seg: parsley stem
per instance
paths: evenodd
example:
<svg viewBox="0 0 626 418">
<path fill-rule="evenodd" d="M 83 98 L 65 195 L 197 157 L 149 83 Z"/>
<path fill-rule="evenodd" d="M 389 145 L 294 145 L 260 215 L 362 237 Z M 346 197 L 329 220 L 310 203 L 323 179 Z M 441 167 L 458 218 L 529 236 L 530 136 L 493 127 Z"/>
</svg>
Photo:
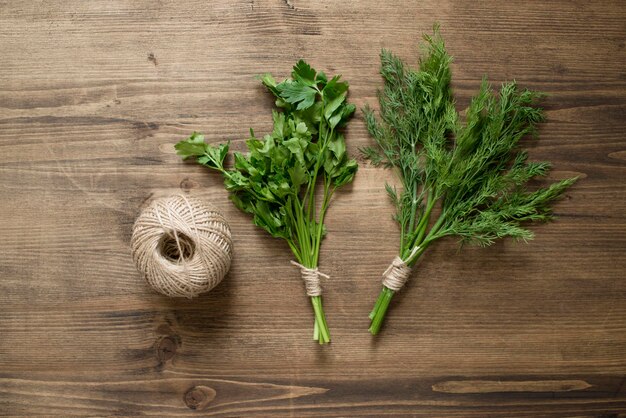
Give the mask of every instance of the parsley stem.
<svg viewBox="0 0 626 418">
<path fill-rule="evenodd" d="M 315 187 L 317 180 L 317 176 L 323 160 L 319 157 L 316 161 L 312 179 L 309 183 L 310 188 L 306 188 L 309 192 L 308 209 L 309 219 L 311 222 L 315 222 Z M 322 99 L 321 112 L 321 119 L 319 123 L 317 144 L 320 150 L 320 155 L 323 155 L 326 148 L 328 138 L 324 135 L 323 130 L 325 124 L 324 121 L 324 102 Z M 320 93 L 318 89 L 319 94 L 323 96 L 321 92 Z"/>
<path fill-rule="evenodd" d="M 306 224 L 304 218 L 304 212 L 303 207 L 300 203 L 298 199 L 294 199 L 293 203 L 296 207 L 294 208 L 296 225 L 296 231 L 300 248 L 300 255 L 301 257 L 300 262 L 304 265 L 311 268 L 309 256 L 310 250 L 310 244 L 308 238 L 308 232 L 306 229 Z"/>
<path fill-rule="evenodd" d="M 330 342 L 330 335 L 323 308 L 321 296 L 314 296 L 310 298 L 314 310 L 315 318 L 315 323 L 318 329 L 318 340 L 320 344 L 322 344 Z M 314 334 L 315 337 L 315 331 Z"/>
<path fill-rule="evenodd" d="M 286 240 L 292 252 L 296 258 L 298 262 L 302 263 L 302 258 L 300 252 L 291 239 L 288 239 Z"/>
<path fill-rule="evenodd" d="M 314 254 L 313 260 L 316 266 L 319 258 L 319 251 L 322 238 L 323 234 L 323 228 L 325 216 L 328 207 L 334 190 L 330 188 L 330 180 L 325 175 L 324 180 L 324 196 L 321 208 L 318 222 L 316 235 L 317 243 L 316 250 Z"/>
</svg>

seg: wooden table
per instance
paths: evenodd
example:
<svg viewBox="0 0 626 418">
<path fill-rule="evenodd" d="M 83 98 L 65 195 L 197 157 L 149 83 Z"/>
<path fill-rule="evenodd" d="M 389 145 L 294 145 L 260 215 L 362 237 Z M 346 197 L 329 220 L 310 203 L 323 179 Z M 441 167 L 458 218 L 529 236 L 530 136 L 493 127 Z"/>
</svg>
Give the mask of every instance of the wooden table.
<svg viewBox="0 0 626 418">
<path fill-rule="evenodd" d="M 134 415 L 179 416 L 202 414 L 221 416 L 615 416 L 626 411 L 626 51 L 626 4 L 622 1 L 396 1 L 202 0 L 192 1 L 5 1 L 0 7 L 0 415 Z M 582 179 L 556 207 L 557 222 L 532 228 L 538 235 L 528 246 L 505 240 L 489 249 L 459 248 L 454 239 L 435 244 L 421 263 L 408 287 L 395 299 L 383 332 L 376 339 L 369 335 L 367 315 L 380 288 L 380 274 L 397 252 L 398 235 L 382 183 L 393 175 L 363 163 L 353 186 L 336 195 L 328 216 L 328 236 L 322 247 L 321 269 L 333 277 L 325 283 L 325 305 L 334 342 L 323 348 L 312 342 L 312 311 L 285 243 L 270 238 L 230 204 L 219 177 L 198 166 L 179 161 L 172 145 L 198 129 L 211 143 L 233 140 L 233 148 L 242 150 L 249 126 L 259 133 L 269 130 L 271 99 L 252 76 L 269 71 L 282 79 L 301 56 L 329 74 L 342 74 L 351 84 L 351 100 L 358 106 L 375 102 L 379 49 L 386 46 L 415 63 L 419 36 L 439 20 L 451 54 L 459 107 L 465 107 L 486 73 L 494 84 L 515 78 L 522 86 L 548 92 L 547 117 L 538 142 L 531 145 L 532 158 L 554 161 L 553 179 L 576 175 Z M 192 301 L 167 299 L 149 290 L 135 269 L 128 250 L 132 224 L 146 200 L 182 191 L 214 202 L 231 222 L 237 252 L 229 276 L 211 293 Z M 370 142 L 359 112 L 346 135 L 350 153 Z"/>
</svg>

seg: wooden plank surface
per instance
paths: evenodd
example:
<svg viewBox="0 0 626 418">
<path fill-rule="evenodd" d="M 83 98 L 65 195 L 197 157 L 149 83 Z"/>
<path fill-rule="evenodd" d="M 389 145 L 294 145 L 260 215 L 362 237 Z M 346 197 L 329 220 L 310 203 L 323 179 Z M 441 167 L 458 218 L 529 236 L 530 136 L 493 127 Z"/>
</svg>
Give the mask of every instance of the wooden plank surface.
<svg viewBox="0 0 626 418">
<path fill-rule="evenodd" d="M 144 0 L 28 2 L 0 0 L 0 393 L 0 415 L 134 415 L 179 416 L 200 414 L 220 416 L 623 416 L 626 411 L 626 4 L 622 1 L 396 1 L 206 0 L 186 1 Z M 267 237 L 229 203 L 219 178 L 201 167 L 182 163 L 173 152 L 173 144 L 195 130 L 203 131 L 210 142 L 232 141 L 239 150 L 250 126 L 260 133 L 269 130 L 271 100 L 252 76 L 267 70 L 282 78 L 301 56 L 328 73 L 340 73 L 351 83 L 351 100 L 359 106 L 375 102 L 379 48 L 386 47 L 415 62 L 417 39 L 439 20 L 451 54 L 459 106 L 465 106 L 486 72 L 494 83 L 514 78 L 525 87 L 547 91 L 547 123 L 541 127 L 541 140 L 531 146 L 531 156 L 554 161 L 553 179 L 579 174 L 581 180 L 556 207 L 558 222 L 534 228 L 538 238 L 527 246 L 506 241 L 487 249 L 459 248 L 454 240 L 442 241 L 430 249 L 408 286 L 395 300 L 380 338 L 369 336 L 367 315 L 380 286 L 379 276 L 396 253 L 398 239 L 382 184 L 391 175 L 363 164 L 352 187 L 337 194 L 328 216 L 328 236 L 322 247 L 321 268 L 333 277 L 325 283 L 325 306 L 334 342 L 323 348 L 311 341 L 312 313 L 285 244 Z M 130 227 L 147 199 L 182 191 L 213 201 L 231 221 L 237 253 L 230 274 L 213 292 L 194 301 L 169 300 L 150 291 L 134 268 L 129 251 Z M 359 113 L 346 134 L 350 153 L 370 142 Z"/>
</svg>

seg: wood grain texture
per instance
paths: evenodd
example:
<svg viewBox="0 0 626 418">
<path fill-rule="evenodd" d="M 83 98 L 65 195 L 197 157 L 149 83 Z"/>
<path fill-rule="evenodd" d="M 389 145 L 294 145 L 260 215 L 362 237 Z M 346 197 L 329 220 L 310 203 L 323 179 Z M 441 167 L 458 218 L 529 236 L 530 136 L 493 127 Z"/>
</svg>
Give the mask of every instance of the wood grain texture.
<svg viewBox="0 0 626 418">
<path fill-rule="evenodd" d="M 444 1 L 146 0 L 28 2 L 0 0 L 0 386 L 0 415 L 21 416 L 195 415 L 236 416 L 626 416 L 626 4 L 622 1 Z M 464 107 L 486 73 L 494 83 L 514 78 L 525 87 L 546 91 L 547 122 L 541 128 L 541 140 L 530 145 L 532 157 L 554 161 L 553 179 L 579 174 L 582 179 L 556 207 L 558 222 L 533 228 L 538 236 L 529 246 L 504 241 L 488 249 L 459 248 L 452 239 L 431 248 L 408 285 L 395 299 L 383 332 L 377 339 L 367 334 L 367 314 L 379 289 L 381 273 L 396 254 L 398 238 L 382 183 L 392 175 L 363 164 L 353 185 L 336 195 L 328 216 L 328 235 L 321 250 L 321 268 L 333 277 L 325 283 L 325 307 L 334 342 L 322 349 L 311 340 L 312 312 L 285 244 L 268 237 L 230 204 L 218 177 L 197 166 L 180 162 L 172 145 L 194 130 L 203 131 L 210 142 L 231 141 L 241 151 L 249 126 L 260 132 L 269 130 L 271 100 L 252 76 L 267 71 L 283 77 L 300 56 L 329 73 L 340 73 L 351 83 L 351 100 L 358 106 L 375 102 L 379 48 L 386 47 L 415 62 L 417 39 L 439 20 L 451 54 L 458 105 Z M 129 247 L 131 225 L 147 199 L 182 191 L 213 201 L 230 219 L 237 252 L 230 274 L 212 293 L 192 301 L 171 300 L 149 291 L 133 267 Z M 350 153 L 370 142 L 359 113 L 346 133 Z"/>
</svg>

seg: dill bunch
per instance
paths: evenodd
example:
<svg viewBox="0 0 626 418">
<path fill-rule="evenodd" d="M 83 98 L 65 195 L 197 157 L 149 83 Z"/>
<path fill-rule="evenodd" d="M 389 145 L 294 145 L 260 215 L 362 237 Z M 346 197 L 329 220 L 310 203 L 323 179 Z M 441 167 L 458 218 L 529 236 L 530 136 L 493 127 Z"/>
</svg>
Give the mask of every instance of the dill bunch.
<svg viewBox="0 0 626 418">
<path fill-rule="evenodd" d="M 372 334 L 378 334 L 393 294 L 400 289 L 410 274 L 411 268 L 431 244 L 445 236 L 455 236 L 468 243 L 487 247 L 504 236 L 527 242 L 534 234 L 525 227 L 527 222 L 552 220 L 551 203 L 577 180 L 572 178 L 552 183 L 548 187 L 531 190 L 526 186 L 531 179 L 546 176 L 551 167 L 548 162 L 528 162 L 528 153 L 519 147 L 521 138 L 536 134 L 536 125 L 544 120 L 543 111 L 535 105 L 542 94 L 519 88 L 515 82 L 503 83 L 498 95 L 485 79 L 467 109 L 463 120 L 456 109 L 451 84 L 451 56 L 447 53 L 444 42 L 436 25 L 433 34 L 424 36 L 423 51 L 417 70 L 410 68 L 399 58 L 387 50 L 381 52 L 381 71 L 385 86 L 379 93 L 379 118 L 368 106 L 363 110 L 368 130 L 377 146 L 361 148 L 361 152 L 373 165 L 393 169 L 401 182 L 401 192 L 386 183 L 386 189 L 396 209 L 394 217 L 400 228 L 400 248 L 398 256 L 384 274 L 383 288 L 370 315 Z M 395 275 L 395 281 L 388 278 L 390 274 Z"/>
</svg>

